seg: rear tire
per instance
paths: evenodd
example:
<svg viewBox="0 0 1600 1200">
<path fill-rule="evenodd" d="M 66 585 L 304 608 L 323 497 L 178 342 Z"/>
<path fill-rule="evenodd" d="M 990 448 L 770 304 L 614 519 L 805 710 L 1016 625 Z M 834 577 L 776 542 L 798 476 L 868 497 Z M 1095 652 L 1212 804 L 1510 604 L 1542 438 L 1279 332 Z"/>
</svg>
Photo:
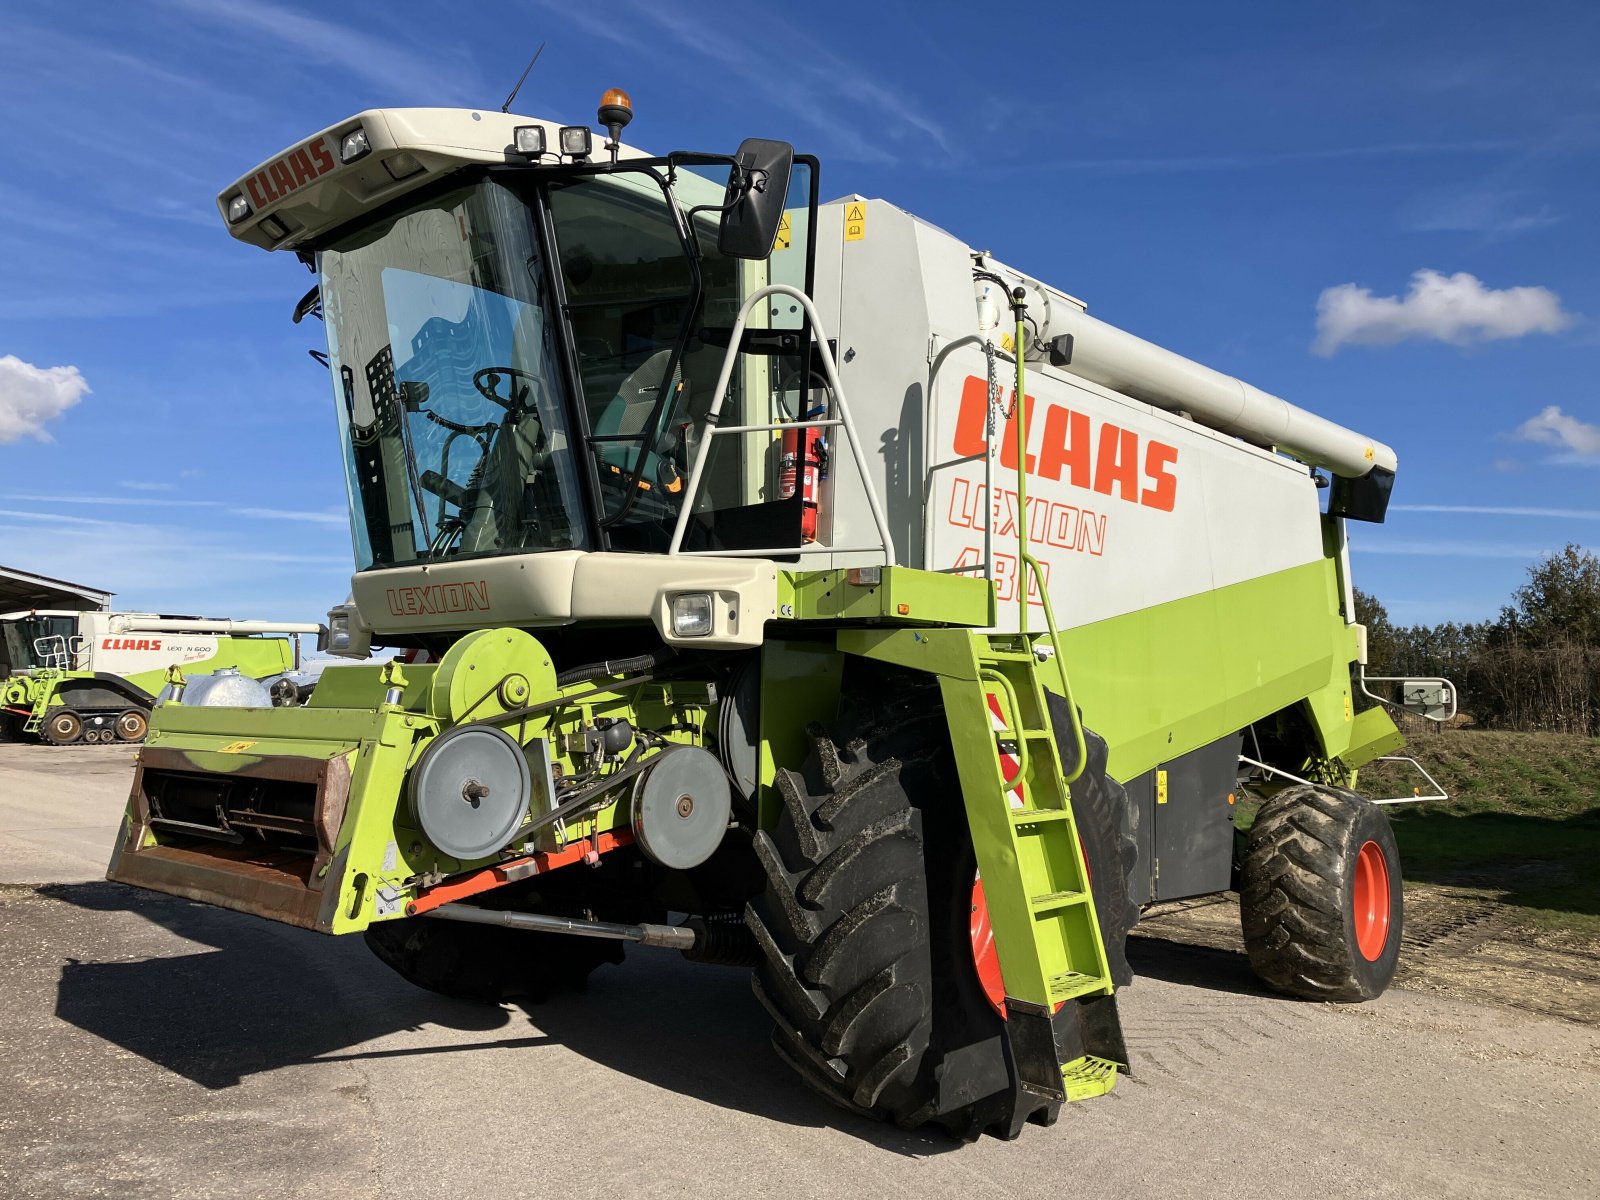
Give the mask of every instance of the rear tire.
<svg viewBox="0 0 1600 1200">
<path fill-rule="evenodd" d="M 148 731 L 148 714 L 139 709 L 129 709 L 119 715 L 115 724 L 116 737 L 118 741 L 129 743 L 143 742 Z"/>
<path fill-rule="evenodd" d="M 831 736 L 813 727 L 811 753 L 801 771 L 779 770 L 776 783 L 784 805 L 776 827 L 755 837 L 755 850 L 768 878 L 764 892 L 746 906 L 746 921 L 763 955 L 753 987 L 774 1020 L 773 1047 L 809 1086 L 843 1108 L 909 1128 L 932 1122 L 964 1141 L 990 1130 L 1012 1137 L 1025 1118 L 1049 1125 L 1060 1107 L 1053 1101 L 1021 1114 L 1004 1024 L 986 995 L 973 955 L 974 854 L 937 686 L 925 677 L 890 676 L 871 680 L 858 693 L 884 697 L 843 718 Z M 1116 855 L 1091 865 L 1114 891 L 1120 863 Z M 1121 963 L 1126 926 L 1105 930 L 1113 961 Z M 1111 913 L 1129 913 L 1124 876 L 1124 905 L 1107 905 Z"/>
<path fill-rule="evenodd" d="M 1274 990 L 1302 998 L 1337 1001 L 1364 1001 L 1382 994 L 1394 976 L 1401 946 L 1403 904 L 1398 850 L 1388 820 L 1381 808 L 1351 792 L 1324 787 L 1302 786 L 1284 790 L 1264 803 L 1251 830 L 1240 875 L 1240 910 L 1246 948 L 1255 973 Z"/>
</svg>

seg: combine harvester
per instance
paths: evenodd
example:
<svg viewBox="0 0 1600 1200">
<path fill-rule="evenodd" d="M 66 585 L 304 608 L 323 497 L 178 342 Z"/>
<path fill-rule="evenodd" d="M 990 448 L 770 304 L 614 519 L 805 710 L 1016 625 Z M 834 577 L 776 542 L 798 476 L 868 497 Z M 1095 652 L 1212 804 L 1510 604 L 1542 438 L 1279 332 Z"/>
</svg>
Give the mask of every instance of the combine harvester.
<svg viewBox="0 0 1600 1200">
<path fill-rule="evenodd" d="M 243 676 L 251 681 L 268 680 L 298 666 L 297 644 L 282 635 L 321 633 L 321 625 L 208 619 L 99 611 L 31 610 L 0 614 L 0 737 L 32 734 L 53 745 L 144 741 L 152 708 L 172 668 Z"/>
<path fill-rule="evenodd" d="M 446 995 L 495 1003 L 577 983 L 631 940 L 711 961 L 751 963 L 780 1057 L 824 1095 L 857 1113 L 968 1138 L 1053 1121 L 1063 1101 L 1104 1093 L 1127 1062 L 1114 991 L 1131 980 L 1123 943 L 1143 904 L 1239 887 L 1250 959 L 1271 986 L 1312 999 L 1366 1000 L 1386 988 L 1401 945 L 1400 865 L 1384 811 L 1355 793 L 1356 771 L 1402 742 L 1384 709 L 1355 710 L 1365 638 L 1354 620 L 1345 521 L 1382 521 L 1397 463 L 1388 447 L 1089 317 L 1083 304 L 885 202 L 852 196 L 819 206 L 817 162 L 776 141 L 747 140 L 736 154 L 649 155 L 619 144 L 629 102 L 612 91 L 598 112 L 611 137 L 506 114 L 438 109 L 365 111 L 300 141 L 221 192 L 218 208 L 236 239 L 297 255 L 317 279 L 294 315 L 321 315 L 356 532 L 353 601 L 329 614 L 334 654 L 405 647 L 416 661 L 328 669 L 307 707 L 258 711 L 165 704 L 157 712 L 108 877 L 332 934 L 358 933 L 406 979 Z M 1266 798 L 1248 839 L 1234 825 L 1243 786 Z"/>
</svg>

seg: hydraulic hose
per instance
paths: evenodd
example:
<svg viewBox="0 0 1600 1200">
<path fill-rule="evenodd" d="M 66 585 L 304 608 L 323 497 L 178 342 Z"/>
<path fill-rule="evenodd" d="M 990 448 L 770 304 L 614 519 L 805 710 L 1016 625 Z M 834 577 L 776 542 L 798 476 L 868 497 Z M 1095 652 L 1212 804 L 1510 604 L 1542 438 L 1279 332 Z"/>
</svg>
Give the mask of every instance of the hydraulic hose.
<svg viewBox="0 0 1600 1200">
<path fill-rule="evenodd" d="M 643 672 L 661 665 L 677 655 L 677 651 L 669 647 L 663 647 L 647 654 L 615 660 L 607 660 L 581 665 L 559 673 L 556 678 L 558 687 L 564 687 L 598 677 Z"/>
</svg>

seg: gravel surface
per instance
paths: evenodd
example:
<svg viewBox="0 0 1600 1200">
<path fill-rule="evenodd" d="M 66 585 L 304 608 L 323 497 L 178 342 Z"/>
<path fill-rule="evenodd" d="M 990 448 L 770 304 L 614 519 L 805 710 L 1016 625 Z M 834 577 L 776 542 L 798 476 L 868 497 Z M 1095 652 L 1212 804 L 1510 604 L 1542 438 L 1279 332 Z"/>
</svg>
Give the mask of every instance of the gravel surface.
<svg viewBox="0 0 1600 1200">
<path fill-rule="evenodd" d="M 1 1197 L 570 1196 L 1059 1196 L 1078 1189 L 1113 1196 L 1593 1196 L 1600 1193 L 1600 1035 L 1592 1026 L 1398 989 L 1369 1006 L 1300 1004 L 1263 994 L 1236 951 L 1141 937 L 1129 951 L 1140 977 L 1120 1005 L 1137 1069 L 1110 1097 L 1067 1108 L 1057 1126 L 968 1146 L 859 1121 L 812 1096 L 766 1048 L 767 1023 L 741 970 L 694 966 L 665 951 L 640 950 L 596 974 L 588 992 L 528 1009 L 479 1007 L 443 1000 L 408 986 L 372 959 L 359 939 L 334 939 L 101 881 L 131 773 L 130 749 L 0 746 L 0 1189 Z"/>
</svg>

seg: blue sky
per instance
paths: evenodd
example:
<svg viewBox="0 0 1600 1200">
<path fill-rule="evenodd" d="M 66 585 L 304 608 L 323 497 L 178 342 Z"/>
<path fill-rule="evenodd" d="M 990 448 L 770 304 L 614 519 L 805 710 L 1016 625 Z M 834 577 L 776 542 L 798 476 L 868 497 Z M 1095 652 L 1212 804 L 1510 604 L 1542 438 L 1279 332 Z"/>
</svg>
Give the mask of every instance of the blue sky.
<svg viewBox="0 0 1600 1200">
<path fill-rule="evenodd" d="M 626 86 L 638 113 L 628 138 L 645 148 L 728 150 L 748 135 L 781 137 L 822 158 L 823 193 L 882 196 L 1086 300 L 1096 315 L 1393 444 L 1402 461 L 1390 523 L 1354 529 L 1358 580 L 1404 622 L 1491 617 L 1536 556 L 1571 541 L 1600 547 L 1600 72 L 1600 6 L 1592 3 L 1214 3 L 1040 4 L 1027 19 L 953 3 L 696 4 L 616 0 L 605 6 L 529 3 L 95 2 L 67 6 L 6 0 L 0 107 L 0 562 L 114 589 L 120 606 L 307 620 L 345 596 L 351 559 L 332 407 L 323 370 L 308 358 L 322 330 L 287 320 L 310 278 L 297 262 L 232 242 L 215 216 L 214 193 L 261 159 L 353 111 L 386 104 L 498 107 L 537 43 L 550 43 L 515 108 L 566 122 L 587 122 L 604 87 Z"/>
</svg>

